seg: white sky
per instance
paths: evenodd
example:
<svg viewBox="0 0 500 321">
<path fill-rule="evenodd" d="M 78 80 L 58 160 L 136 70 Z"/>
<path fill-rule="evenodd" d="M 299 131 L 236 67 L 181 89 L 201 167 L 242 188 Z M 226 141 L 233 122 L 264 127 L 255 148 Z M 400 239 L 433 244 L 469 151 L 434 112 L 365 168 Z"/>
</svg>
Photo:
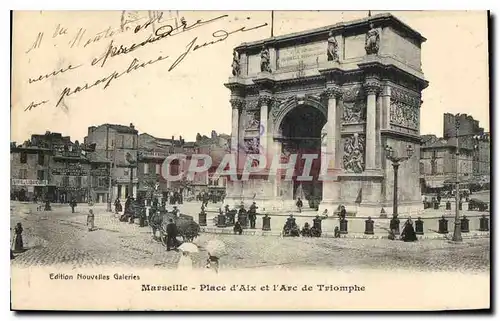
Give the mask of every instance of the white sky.
<svg viewBox="0 0 500 321">
<path fill-rule="evenodd" d="M 194 140 L 197 132 L 208 135 L 213 128 L 220 133 L 231 133 L 231 107 L 229 103 L 229 90 L 223 86 L 231 73 L 232 48 L 244 42 L 257 40 L 271 36 L 269 27 L 231 36 L 225 41 L 192 53 L 172 72 L 167 72 L 172 61 L 161 62 L 116 80 L 108 89 L 94 88 L 65 99 L 68 111 L 54 107 L 64 86 L 76 87 L 103 77 L 113 71 L 126 69 L 133 56 L 143 61 L 157 58 L 159 54 L 177 56 L 192 37 L 199 36 L 199 42 L 209 41 L 212 32 L 222 28 L 232 30 L 245 25 L 249 27 L 270 21 L 270 11 L 254 12 L 235 11 L 229 12 L 179 12 L 179 17 L 184 16 L 188 22 L 215 17 L 226 13 L 230 16 L 223 22 L 218 22 L 198 30 L 147 46 L 125 56 L 117 56 L 102 69 L 87 66 L 29 86 L 26 80 L 70 64 L 88 63 L 103 52 L 109 44 L 108 38 L 85 49 L 62 49 L 61 41 L 50 39 L 56 25 L 68 26 L 65 42 L 76 34 L 80 27 L 86 28 L 88 35 L 104 30 L 109 26 L 119 27 L 121 12 L 96 12 L 34 13 L 21 17 L 18 22 L 23 25 L 22 32 L 14 26 L 12 121 L 11 140 L 21 142 L 29 138 L 31 134 L 42 133 L 49 130 L 71 136 L 72 140 L 83 140 L 88 126 L 106 123 L 134 124 L 139 131 L 166 138 L 182 135 L 186 140 Z M 487 20 L 486 12 L 399 11 L 390 12 L 428 39 L 422 46 L 422 69 L 430 85 L 423 92 L 423 103 L 421 111 L 421 133 L 442 135 L 443 113 L 467 113 L 477 119 L 485 130 L 489 130 L 488 63 Z M 276 11 L 274 35 L 282 35 L 367 16 L 367 11 Z M 46 37 L 39 49 L 25 54 L 39 31 L 45 31 Z M 117 36 L 115 42 L 128 44 L 145 39 L 141 37 Z M 28 112 L 23 112 L 31 101 L 51 100 Z M 376 14 L 383 11 L 372 11 Z"/>
</svg>

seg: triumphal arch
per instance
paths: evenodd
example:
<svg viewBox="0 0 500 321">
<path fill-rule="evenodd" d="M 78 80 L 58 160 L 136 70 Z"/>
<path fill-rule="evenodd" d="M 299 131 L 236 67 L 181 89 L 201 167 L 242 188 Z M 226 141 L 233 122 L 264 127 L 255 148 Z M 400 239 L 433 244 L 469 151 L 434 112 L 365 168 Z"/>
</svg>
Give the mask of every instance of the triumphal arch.
<svg viewBox="0 0 500 321">
<path fill-rule="evenodd" d="M 341 203 L 350 212 L 360 215 L 379 215 L 382 209 L 390 215 L 392 211 L 394 172 L 390 162 L 385 156 L 385 146 L 391 146 L 397 153 L 404 154 L 409 144 L 416 151 L 415 155 L 399 167 L 399 183 L 398 187 L 399 213 L 416 213 L 422 209 L 419 181 L 419 160 L 421 91 L 428 86 L 421 69 L 421 44 L 426 40 L 423 36 L 390 14 L 381 14 L 358 20 L 244 44 L 235 48 L 233 55 L 232 74 L 225 86 L 231 91 L 232 123 L 231 150 L 237 155 L 239 172 L 242 166 L 241 159 L 250 154 L 264 155 L 268 160 L 298 154 L 297 168 L 306 166 L 300 155 L 317 153 L 319 157 L 309 164 L 312 179 L 299 181 L 297 172 L 291 180 L 285 177 L 285 169 L 265 175 L 254 175 L 247 179 L 228 182 L 226 202 L 231 205 L 256 202 L 267 211 L 278 211 L 293 208 L 297 196 L 302 195 L 319 202 L 319 211 L 333 213 Z M 327 175 L 328 179 L 319 179 L 318 163 Z"/>
</svg>

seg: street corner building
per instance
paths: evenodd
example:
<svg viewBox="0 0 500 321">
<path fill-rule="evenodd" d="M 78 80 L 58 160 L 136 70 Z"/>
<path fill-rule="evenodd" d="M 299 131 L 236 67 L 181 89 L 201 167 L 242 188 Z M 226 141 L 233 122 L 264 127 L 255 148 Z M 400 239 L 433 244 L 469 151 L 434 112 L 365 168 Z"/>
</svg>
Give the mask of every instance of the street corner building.
<svg viewBox="0 0 500 321">
<path fill-rule="evenodd" d="M 394 193 L 394 180 L 393 157 L 386 157 L 388 149 L 393 155 L 406 156 L 410 148 L 416 154 L 400 164 L 397 174 L 401 178 L 397 187 L 399 213 L 418 213 L 422 211 L 419 170 L 421 92 L 428 86 L 421 68 L 421 45 L 426 39 L 419 33 L 390 14 L 380 14 L 357 20 L 239 45 L 233 52 L 232 75 L 225 85 L 230 91 L 230 102 L 232 109 L 231 152 L 237 154 L 238 172 L 248 154 L 262 154 L 268 159 L 289 155 L 317 151 L 320 164 L 326 167 L 329 180 L 320 180 L 313 169 L 313 181 L 300 181 L 296 179 L 304 162 L 297 161 L 297 166 L 292 180 L 285 180 L 285 169 L 260 177 L 252 177 L 248 180 L 235 180 L 228 182 L 226 203 L 235 204 L 256 202 L 268 210 L 285 210 L 293 208 L 297 197 L 304 195 L 319 202 L 319 211 L 335 212 L 339 205 L 344 205 L 349 214 L 379 216 L 382 210 L 392 213 Z"/>
<path fill-rule="evenodd" d="M 77 202 L 87 202 L 91 199 L 96 202 L 106 202 L 110 163 L 105 159 L 97 157 L 88 153 L 90 146 L 85 144 L 81 144 L 77 141 L 72 142 L 69 136 L 48 131 L 44 134 L 33 134 L 30 139 L 20 144 L 12 142 L 10 147 L 11 163 L 11 200 L 27 201 L 42 200 L 60 203 L 66 203 L 73 199 Z"/>
</svg>

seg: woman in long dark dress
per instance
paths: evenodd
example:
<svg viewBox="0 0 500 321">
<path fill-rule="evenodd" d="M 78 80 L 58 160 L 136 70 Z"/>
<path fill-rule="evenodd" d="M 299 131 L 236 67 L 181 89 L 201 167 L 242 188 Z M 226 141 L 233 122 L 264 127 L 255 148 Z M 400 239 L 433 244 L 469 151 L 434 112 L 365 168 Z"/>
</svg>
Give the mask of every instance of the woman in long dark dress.
<svg viewBox="0 0 500 321">
<path fill-rule="evenodd" d="M 413 226 L 413 223 L 410 217 L 405 223 L 403 230 L 401 234 L 401 240 L 405 241 L 406 242 L 410 242 L 417 241 L 418 239 Z"/>
<path fill-rule="evenodd" d="M 23 244 L 23 240 L 22 235 L 23 229 L 21 223 L 17 223 L 16 227 L 15 228 L 15 245 L 14 250 L 17 252 L 23 251 L 24 247 Z"/>
</svg>

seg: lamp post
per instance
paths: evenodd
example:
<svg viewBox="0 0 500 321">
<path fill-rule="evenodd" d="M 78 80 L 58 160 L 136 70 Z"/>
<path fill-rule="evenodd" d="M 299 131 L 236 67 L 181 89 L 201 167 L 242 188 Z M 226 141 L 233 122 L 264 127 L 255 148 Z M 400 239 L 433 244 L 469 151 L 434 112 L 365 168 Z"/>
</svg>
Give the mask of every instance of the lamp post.
<svg viewBox="0 0 500 321">
<path fill-rule="evenodd" d="M 459 203 L 460 205 L 460 193 L 459 166 L 460 162 L 459 161 L 459 134 L 460 124 L 459 113 L 455 117 L 456 140 L 455 153 L 456 169 L 455 196 L 455 204 L 456 202 L 455 215 L 454 231 L 452 241 L 458 242 L 462 241 L 461 231 L 460 212 Z"/>
<path fill-rule="evenodd" d="M 90 158 L 91 153 L 95 152 L 96 148 L 96 143 L 88 143 L 90 144 L 85 144 L 81 147 L 82 151 L 84 151 L 89 164 L 89 166 L 87 178 L 88 200 L 87 200 L 89 204 L 91 203 L 92 187 L 92 178 L 91 174 L 92 170 L 92 162 Z"/>
<path fill-rule="evenodd" d="M 406 150 L 407 156 L 401 157 L 395 154 L 395 152 L 392 147 L 386 145 L 385 150 L 386 154 L 386 158 L 391 161 L 394 171 L 394 175 L 393 198 L 393 216 L 397 218 L 398 212 L 398 173 L 399 165 L 403 162 L 411 158 L 413 154 L 413 149 L 411 145 L 408 145 Z"/>
</svg>

